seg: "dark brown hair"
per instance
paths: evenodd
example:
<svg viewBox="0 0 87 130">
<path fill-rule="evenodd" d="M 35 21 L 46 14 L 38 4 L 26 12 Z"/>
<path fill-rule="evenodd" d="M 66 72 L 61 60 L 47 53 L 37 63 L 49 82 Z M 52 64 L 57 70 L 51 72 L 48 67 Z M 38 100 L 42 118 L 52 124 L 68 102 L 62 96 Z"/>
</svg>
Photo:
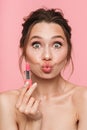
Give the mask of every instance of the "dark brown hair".
<svg viewBox="0 0 87 130">
<path fill-rule="evenodd" d="M 71 39 L 71 28 L 68 23 L 67 19 L 64 18 L 64 15 L 62 11 L 58 9 L 49 9 L 42 8 L 38 9 L 30 13 L 30 15 L 29 15 L 24 19 L 24 23 L 22 24 L 23 28 L 22 32 L 22 36 L 20 40 L 20 49 L 21 47 L 23 51 L 21 56 L 19 60 L 20 67 L 23 59 L 23 57 L 27 56 L 26 55 L 26 47 L 29 36 L 29 34 L 32 28 L 36 23 L 40 23 L 40 22 L 44 21 L 48 23 L 55 23 L 59 25 L 60 25 L 63 30 L 67 40 L 68 46 L 67 62 L 67 64 L 70 60 L 70 58 L 72 62 L 71 53 L 72 48 Z"/>
</svg>

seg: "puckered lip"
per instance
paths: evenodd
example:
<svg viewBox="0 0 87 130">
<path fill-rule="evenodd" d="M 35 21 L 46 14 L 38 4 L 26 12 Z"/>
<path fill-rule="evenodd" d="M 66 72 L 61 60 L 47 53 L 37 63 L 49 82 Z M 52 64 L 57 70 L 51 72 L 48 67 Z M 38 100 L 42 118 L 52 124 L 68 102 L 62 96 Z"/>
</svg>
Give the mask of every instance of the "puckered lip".
<svg viewBox="0 0 87 130">
<path fill-rule="evenodd" d="M 48 63 L 50 62 L 45 62 L 42 66 L 42 68 L 52 68 L 53 67 L 52 64 Z"/>
<path fill-rule="evenodd" d="M 44 63 L 42 66 L 42 68 L 43 72 L 48 73 L 50 73 L 52 70 L 53 66 L 49 63 Z"/>
</svg>

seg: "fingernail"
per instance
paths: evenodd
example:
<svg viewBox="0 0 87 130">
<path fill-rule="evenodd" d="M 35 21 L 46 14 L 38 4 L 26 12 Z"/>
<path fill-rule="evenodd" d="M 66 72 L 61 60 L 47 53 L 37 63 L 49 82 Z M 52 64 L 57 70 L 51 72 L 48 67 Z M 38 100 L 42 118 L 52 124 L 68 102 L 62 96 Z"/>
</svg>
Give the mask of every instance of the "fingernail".
<svg viewBox="0 0 87 130">
<path fill-rule="evenodd" d="M 29 81 L 25 81 L 27 82 L 24 84 L 29 85 Z"/>
<path fill-rule="evenodd" d="M 37 86 L 37 82 L 36 82 L 32 85 Z"/>
<path fill-rule="evenodd" d="M 24 85 L 24 87 L 26 87 L 30 84 L 29 83 L 27 80 Z"/>
<path fill-rule="evenodd" d="M 33 83 L 32 87 L 36 88 L 37 86 L 37 82 Z"/>
</svg>

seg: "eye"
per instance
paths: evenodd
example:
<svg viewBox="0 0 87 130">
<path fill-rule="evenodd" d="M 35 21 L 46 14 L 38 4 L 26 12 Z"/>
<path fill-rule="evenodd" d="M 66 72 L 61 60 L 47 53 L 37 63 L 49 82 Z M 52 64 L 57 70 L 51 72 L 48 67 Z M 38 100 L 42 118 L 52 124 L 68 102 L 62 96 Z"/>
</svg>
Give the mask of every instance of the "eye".
<svg viewBox="0 0 87 130">
<path fill-rule="evenodd" d="M 37 41 L 32 43 L 33 48 L 37 49 L 40 48 L 41 44 Z"/>
<path fill-rule="evenodd" d="M 59 48 L 62 46 L 61 42 L 55 42 L 53 45 L 53 47 L 58 49 Z"/>
</svg>

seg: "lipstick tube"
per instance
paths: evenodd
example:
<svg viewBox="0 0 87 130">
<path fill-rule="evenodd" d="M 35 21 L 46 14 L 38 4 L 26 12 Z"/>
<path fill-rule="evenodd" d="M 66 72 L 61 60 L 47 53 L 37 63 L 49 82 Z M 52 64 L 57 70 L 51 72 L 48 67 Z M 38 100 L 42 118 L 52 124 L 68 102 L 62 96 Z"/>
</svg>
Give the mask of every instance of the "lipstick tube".
<svg viewBox="0 0 87 130">
<path fill-rule="evenodd" d="M 27 62 L 26 67 L 26 74 L 25 72 L 26 76 L 26 81 L 30 82 L 29 83 L 29 86 L 33 85 L 32 84 L 31 76 L 30 67 L 30 66 Z"/>
</svg>

